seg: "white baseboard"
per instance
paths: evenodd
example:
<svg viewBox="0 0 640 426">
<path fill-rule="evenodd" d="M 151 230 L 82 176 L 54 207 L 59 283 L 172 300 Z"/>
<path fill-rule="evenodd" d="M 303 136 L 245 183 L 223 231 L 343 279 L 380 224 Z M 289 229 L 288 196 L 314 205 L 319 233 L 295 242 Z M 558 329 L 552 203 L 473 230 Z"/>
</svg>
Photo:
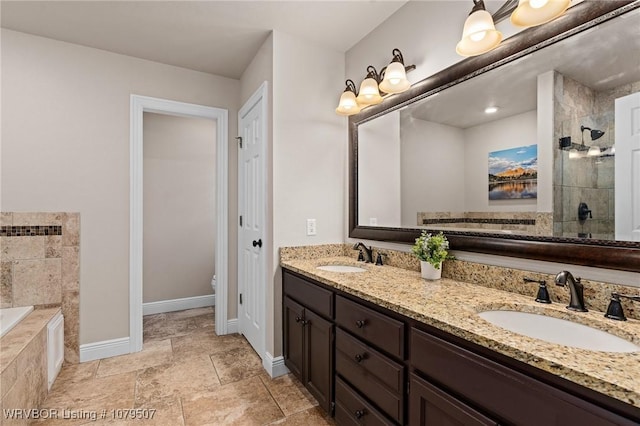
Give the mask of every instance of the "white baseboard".
<svg viewBox="0 0 640 426">
<path fill-rule="evenodd" d="M 227 333 L 229 334 L 238 333 L 238 320 L 236 319 L 229 319 L 227 322 Z"/>
<path fill-rule="evenodd" d="M 268 373 L 272 378 L 278 377 L 289 373 L 288 369 L 284 363 L 284 357 L 280 356 L 274 358 L 269 352 L 265 352 L 265 356 L 263 360 L 263 366 Z"/>
<path fill-rule="evenodd" d="M 129 337 L 115 339 L 92 343 L 80 345 L 80 362 L 85 362 L 122 355 L 130 353 L 130 341 Z"/>
<path fill-rule="evenodd" d="M 176 299 L 153 302 L 143 303 L 143 315 L 147 315 L 163 313 L 197 308 L 211 306 L 215 306 L 215 294 L 210 295 L 199 296 Z"/>
</svg>

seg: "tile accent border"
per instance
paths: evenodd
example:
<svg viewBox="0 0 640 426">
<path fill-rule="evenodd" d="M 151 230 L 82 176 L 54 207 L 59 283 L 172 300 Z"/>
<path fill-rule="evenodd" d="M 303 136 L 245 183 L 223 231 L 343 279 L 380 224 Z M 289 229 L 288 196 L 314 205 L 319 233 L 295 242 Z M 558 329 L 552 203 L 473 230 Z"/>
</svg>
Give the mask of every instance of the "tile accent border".
<svg viewBox="0 0 640 426">
<path fill-rule="evenodd" d="M 500 219 L 478 218 L 460 218 L 445 218 L 423 219 L 422 223 L 423 225 L 434 224 L 444 224 L 461 223 L 484 224 L 499 224 L 522 225 L 536 225 L 536 219 Z"/>
<path fill-rule="evenodd" d="M 62 226 L 50 226 L 35 225 L 31 226 L 0 226 L 0 236 L 5 237 L 36 236 L 62 236 Z"/>
</svg>

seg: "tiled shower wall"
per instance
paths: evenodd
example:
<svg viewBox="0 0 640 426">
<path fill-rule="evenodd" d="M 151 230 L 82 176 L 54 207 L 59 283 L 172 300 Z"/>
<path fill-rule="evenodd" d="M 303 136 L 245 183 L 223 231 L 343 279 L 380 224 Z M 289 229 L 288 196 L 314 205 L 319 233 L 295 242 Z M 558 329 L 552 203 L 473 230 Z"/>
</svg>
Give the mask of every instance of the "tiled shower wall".
<svg viewBox="0 0 640 426">
<path fill-rule="evenodd" d="M 574 158 L 570 160 L 568 150 L 559 150 L 559 138 L 570 136 L 573 143 L 580 145 L 584 137 L 584 145 L 605 148 L 613 146 L 615 142 L 615 115 L 614 104 L 616 98 L 640 91 L 640 82 L 632 83 L 608 90 L 599 92 L 559 73 L 555 73 L 554 84 L 554 147 L 554 236 L 576 237 L 581 236 L 602 239 L 613 239 L 615 230 L 614 189 L 614 167 L 615 157 L 611 156 Z M 577 218 L 578 207 L 581 202 L 585 202 L 592 211 L 593 217 L 581 222 Z M 604 136 L 592 142 L 589 130 L 581 135 L 581 126 L 604 131 Z"/>
<path fill-rule="evenodd" d="M 79 257 L 80 223 L 79 213 L 22 213 L 2 212 L 0 217 L 1 280 L 0 285 L 0 307 L 35 306 L 35 308 L 61 306 L 64 318 L 65 362 L 72 363 L 79 363 Z"/>
</svg>

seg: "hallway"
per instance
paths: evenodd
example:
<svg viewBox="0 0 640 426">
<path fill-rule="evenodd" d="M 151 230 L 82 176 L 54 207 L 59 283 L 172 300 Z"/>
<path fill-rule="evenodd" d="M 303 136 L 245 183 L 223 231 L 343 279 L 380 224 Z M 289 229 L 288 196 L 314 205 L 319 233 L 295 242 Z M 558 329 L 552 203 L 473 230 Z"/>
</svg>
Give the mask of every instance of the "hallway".
<svg viewBox="0 0 640 426">
<path fill-rule="evenodd" d="M 79 364 L 64 366 L 42 408 L 56 410 L 58 419 L 41 420 L 35 424 L 62 425 L 108 424 L 113 425 L 281 425 L 333 425 L 317 407 L 317 402 L 291 374 L 271 379 L 262 368 L 260 359 L 241 334 L 218 336 L 214 333 L 214 309 L 210 307 L 144 316 L 144 350 L 138 353 Z M 134 413 L 148 419 L 124 419 L 129 409 L 141 409 Z"/>
</svg>

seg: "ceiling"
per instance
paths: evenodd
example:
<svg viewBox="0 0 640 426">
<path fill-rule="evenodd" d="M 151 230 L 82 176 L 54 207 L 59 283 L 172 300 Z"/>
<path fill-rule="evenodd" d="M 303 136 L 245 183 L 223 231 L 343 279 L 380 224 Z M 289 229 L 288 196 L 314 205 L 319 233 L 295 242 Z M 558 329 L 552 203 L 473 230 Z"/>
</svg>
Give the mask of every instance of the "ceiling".
<svg viewBox="0 0 640 426">
<path fill-rule="evenodd" d="M 344 53 L 407 2 L 403 0 L 371 1 L 317 1 L 309 0 L 287 1 L 125 1 L 1 1 L 1 27 L 9 29 L 213 74 L 238 79 L 272 30 L 284 32 Z"/>
<path fill-rule="evenodd" d="M 450 88 L 435 96 L 407 107 L 403 114 L 409 113 L 412 117 L 464 129 L 536 109 L 537 103 L 537 76 L 551 70 L 555 70 L 597 91 L 603 91 L 634 82 L 640 81 L 640 9 L 609 21 L 487 73 Z M 487 106 L 499 106 L 499 112 L 489 115 L 483 113 Z"/>
</svg>

